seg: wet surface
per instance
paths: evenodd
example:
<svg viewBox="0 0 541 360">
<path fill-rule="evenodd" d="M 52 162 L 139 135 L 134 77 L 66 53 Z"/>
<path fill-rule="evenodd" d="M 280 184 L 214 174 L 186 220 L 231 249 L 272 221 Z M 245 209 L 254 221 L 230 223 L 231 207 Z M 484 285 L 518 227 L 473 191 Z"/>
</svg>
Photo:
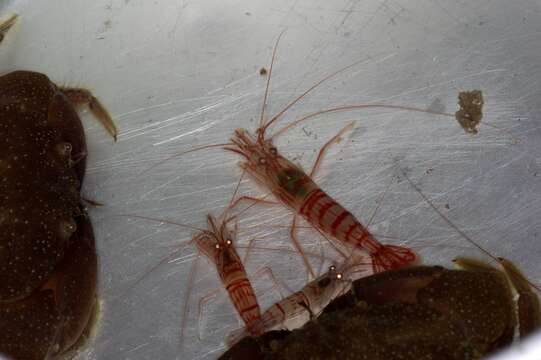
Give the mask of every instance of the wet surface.
<svg viewBox="0 0 541 360">
<path fill-rule="evenodd" d="M 260 76 L 261 66 L 270 71 L 271 48 L 278 34 L 286 28 L 272 73 L 271 89 L 266 113 L 271 116 L 313 84 L 343 66 L 362 61 L 350 71 L 326 83 L 287 112 L 276 129 L 317 110 L 354 103 L 389 102 L 455 113 L 458 91 L 482 89 L 484 97 L 483 117 L 476 137 L 465 133 L 455 119 L 396 111 L 375 110 L 325 115 L 275 139 L 281 153 L 310 170 L 321 146 L 352 119 L 356 128 L 327 153 L 316 182 L 364 223 L 369 221 L 382 194 L 388 189 L 370 228 L 390 243 L 412 247 L 427 264 L 449 264 L 456 255 L 480 255 L 428 207 L 406 181 L 397 181 L 395 167 L 406 169 L 409 176 L 459 228 L 495 254 L 508 257 L 520 265 L 530 278 L 540 278 L 541 197 L 538 192 L 541 176 L 539 129 L 539 56 L 541 23 L 534 17 L 538 3 L 533 0 L 479 2 L 403 1 L 300 1 L 278 0 L 271 3 L 237 0 L 233 5 L 211 1 L 183 2 L 168 0 L 158 2 L 61 0 L 49 3 L 9 0 L 0 2 L 2 13 L 17 11 L 22 17 L 0 46 L 0 74 L 26 68 L 46 74 L 58 85 L 86 85 L 104 101 L 122 130 L 115 146 L 98 123 L 83 120 L 88 142 L 88 166 L 83 195 L 105 206 L 90 210 L 99 258 L 99 292 L 103 299 L 103 318 L 96 341 L 79 359 L 214 359 L 225 350 L 224 338 L 240 324 L 228 297 L 221 292 L 208 302 L 198 324 L 198 300 L 221 285 L 211 264 L 201 261 L 195 278 L 184 347 L 179 346 L 182 306 L 196 249 L 187 248 L 134 287 L 138 278 L 170 254 L 181 241 L 191 239 L 192 231 L 113 217 L 126 212 L 169 219 L 204 228 L 206 214 L 220 212 L 230 199 L 240 175 L 237 156 L 215 149 L 178 157 L 141 175 L 144 171 L 170 155 L 195 146 L 228 141 L 235 128 L 257 129 L 267 76 Z M 246 212 L 240 222 L 239 246 L 255 238 L 258 246 L 292 247 L 287 227 L 292 215 L 281 207 L 261 206 Z M 254 249 L 245 265 L 249 275 L 266 265 L 272 268 L 277 278 L 295 292 L 308 282 L 301 259 L 293 255 Z M 262 310 L 282 298 L 266 276 L 253 280 Z M 326 241 L 306 228 L 297 235 L 307 251 L 333 256 Z M 264 193 L 245 178 L 239 192 L 260 197 Z M 515 145 L 506 130 L 521 140 Z M 131 287 L 124 299 L 116 299 Z M 312 258 L 315 270 L 320 263 Z"/>
</svg>

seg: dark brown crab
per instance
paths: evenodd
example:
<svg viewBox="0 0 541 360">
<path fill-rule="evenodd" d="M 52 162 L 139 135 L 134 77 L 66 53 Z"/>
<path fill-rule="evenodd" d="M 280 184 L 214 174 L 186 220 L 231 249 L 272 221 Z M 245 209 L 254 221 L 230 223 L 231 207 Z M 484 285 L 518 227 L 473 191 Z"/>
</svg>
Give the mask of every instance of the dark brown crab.
<svg viewBox="0 0 541 360">
<path fill-rule="evenodd" d="M 96 285 L 97 263 L 92 226 L 81 203 L 80 191 L 85 171 L 86 147 L 83 128 L 74 107 L 85 104 L 115 138 L 117 129 L 106 111 L 89 91 L 83 89 L 59 88 L 43 74 L 26 71 L 16 71 L 0 76 L 0 330 L 0 353 L 19 359 L 53 359 L 66 352 L 78 341 L 88 324 L 96 304 Z M 16 19 L 15 15 L 0 24 L 0 41 Z"/>
<path fill-rule="evenodd" d="M 420 266 L 388 271 L 355 281 L 350 292 L 331 303 L 319 318 L 292 332 L 270 332 L 257 339 L 246 338 L 223 355 L 221 359 L 353 359 L 390 360 L 439 359 L 458 360 L 477 359 L 512 342 L 517 323 L 516 308 L 512 292 L 512 288 L 520 295 L 518 300 L 520 331 L 521 336 L 526 335 L 539 327 L 539 304 L 537 296 L 531 291 L 529 283 L 509 261 L 501 259 L 502 271 L 479 261 L 459 258 L 456 262 L 463 270 L 450 270 L 437 266 Z"/>
</svg>

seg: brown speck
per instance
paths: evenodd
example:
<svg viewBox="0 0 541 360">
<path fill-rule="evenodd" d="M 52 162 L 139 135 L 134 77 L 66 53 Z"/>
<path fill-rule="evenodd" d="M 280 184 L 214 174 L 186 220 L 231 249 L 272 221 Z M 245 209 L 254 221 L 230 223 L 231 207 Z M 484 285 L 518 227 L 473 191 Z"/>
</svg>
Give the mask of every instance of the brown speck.
<svg viewBox="0 0 541 360">
<path fill-rule="evenodd" d="M 460 92 L 458 97 L 459 99 L 458 103 L 461 108 L 454 114 L 461 127 L 468 133 L 475 134 L 479 131 L 477 129 L 483 115 L 482 110 L 484 103 L 483 96 L 481 90 L 468 91 Z"/>
<path fill-rule="evenodd" d="M 263 76 L 267 75 L 268 72 L 266 68 L 264 67 L 262 67 L 259 72 L 261 76 Z"/>
</svg>

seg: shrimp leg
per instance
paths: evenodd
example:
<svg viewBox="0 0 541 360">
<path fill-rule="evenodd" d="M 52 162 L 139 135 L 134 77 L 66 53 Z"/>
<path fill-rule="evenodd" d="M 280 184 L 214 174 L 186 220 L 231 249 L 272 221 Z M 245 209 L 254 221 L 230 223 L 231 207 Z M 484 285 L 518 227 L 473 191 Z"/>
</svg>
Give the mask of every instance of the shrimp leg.
<svg viewBox="0 0 541 360">
<path fill-rule="evenodd" d="M 203 317 L 203 312 L 205 304 L 211 300 L 213 298 L 219 293 L 220 293 L 222 289 L 218 288 L 216 288 L 204 296 L 199 300 L 198 307 L 198 325 L 197 323 L 198 331 L 198 339 L 199 341 L 203 340 L 201 328 L 202 328 L 201 324 Z"/>
<path fill-rule="evenodd" d="M 323 160 L 325 153 L 329 150 L 330 146 L 340 141 L 343 134 L 354 126 L 355 122 L 351 122 L 351 123 L 347 125 L 337 133 L 334 137 L 327 141 L 319 151 L 318 156 L 315 162 L 309 175 L 310 178 L 313 178 L 316 174 Z"/>
<path fill-rule="evenodd" d="M 255 272 L 254 277 L 258 277 L 260 273 L 266 273 L 272 281 L 283 299 L 284 296 L 282 292 L 282 288 L 287 291 L 291 292 L 289 288 L 283 284 L 281 284 L 275 276 L 271 268 L 266 265 Z M 247 248 L 245 254 L 242 260 L 242 264 L 247 264 L 249 255 L 254 246 L 255 238 L 254 238 L 249 241 Z"/>
<path fill-rule="evenodd" d="M 290 236 L 292 240 L 294 246 L 297 251 L 300 255 L 309 273 L 309 280 L 314 278 L 316 277 L 311 265 L 308 260 L 296 236 L 296 228 L 297 214 L 295 214 L 293 218 L 292 223 L 290 229 Z"/>
<path fill-rule="evenodd" d="M 241 196 L 239 197 L 232 203 L 231 208 L 235 208 L 240 202 L 251 202 L 253 203 L 250 207 L 254 204 L 263 205 L 263 204 L 268 205 L 280 205 L 280 203 L 276 201 L 269 200 L 265 200 L 265 198 L 269 195 L 266 195 L 259 198 L 254 197 L 250 196 Z"/>
</svg>

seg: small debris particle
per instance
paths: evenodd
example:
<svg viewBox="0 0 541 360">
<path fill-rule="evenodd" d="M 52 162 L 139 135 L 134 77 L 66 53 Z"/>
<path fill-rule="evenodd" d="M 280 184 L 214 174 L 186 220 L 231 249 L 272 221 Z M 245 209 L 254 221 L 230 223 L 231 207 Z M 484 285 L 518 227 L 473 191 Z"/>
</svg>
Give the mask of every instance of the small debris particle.
<svg viewBox="0 0 541 360">
<path fill-rule="evenodd" d="M 262 67 L 259 72 L 261 76 L 263 76 L 267 75 L 267 71 L 268 72 L 266 68 L 264 67 Z"/>
<path fill-rule="evenodd" d="M 459 92 L 458 101 L 460 108 L 455 114 L 455 117 L 463 129 L 468 133 L 477 134 L 478 130 L 478 126 L 481 121 L 483 115 L 482 110 L 484 102 L 481 90 L 474 90 L 470 91 Z"/>
<path fill-rule="evenodd" d="M 305 127 L 302 127 L 302 129 L 306 136 L 311 136 L 312 134 L 312 132 L 307 130 Z"/>
</svg>

